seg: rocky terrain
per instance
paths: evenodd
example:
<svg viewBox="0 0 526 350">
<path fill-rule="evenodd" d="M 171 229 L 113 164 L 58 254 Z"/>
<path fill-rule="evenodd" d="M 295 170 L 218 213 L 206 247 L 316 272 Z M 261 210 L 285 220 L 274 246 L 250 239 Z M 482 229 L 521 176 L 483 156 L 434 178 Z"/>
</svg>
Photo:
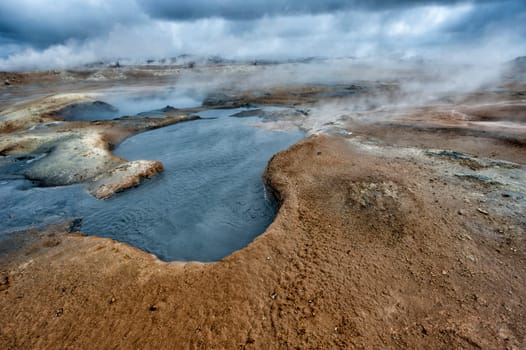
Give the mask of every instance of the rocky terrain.
<svg viewBox="0 0 526 350">
<path fill-rule="evenodd" d="M 153 118 L 146 116 L 138 118 L 124 117 L 117 119 L 91 122 L 67 121 L 68 116 L 75 110 L 96 113 L 116 110 L 113 106 L 81 94 L 60 94 L 23 103 L 3 111 L 0 120 L 0 153 L 3 157 L 1 165 L 6 167 L 26 158 L 44 155 L 18 172 L 29 179 L 37 181 L 41 186 L 57 186 L 88 182 L 89 192 L 99 199 L 106 199 L 114 193 L 138 184 L 142 178 L 153 176 L 162 170 L 162 164 L 154 161 L 141 161 L 129 162 L 113 155 L 110 149 L 127 137 L 139 132 L 198 118 L 184 113 L 167 113 L 164 118 Z"/>
<path fill-rule="evenodd" d="M 400 80 L 325 84 L 303 83 L 287 87 L 237 88 L 230 86 L 208 91 L 202 108 L 274 106 L 274 112 L 251 111 L 234 117 L 258 115 L 262 120 L 253 126 L 276 130 L 298 128 L 305 131 L 307 139 L 272 157 L 262 177 L 281 205 L 274 223 L 248 246 L 215 263 L 183 262 L 165 263 L 135 248 L 108 239 L 78 234 L 75 222 L 10 234 L 0 247 L 0 313 L 0 347 L 4 349 L 103 348 L 181 348 L 304 349 L 324 348 L 379 349 L 521 349 L 526 347 L 526 239 L 526 118 L 526 85 L 520 81 L 504 80 L 474 91 L 408 104 L 394 103 L 408 98 Z M 9 123 L 0 136 L 1 166 L 17 174 L 14 157 L 37 157 L 20 175 L 39 180 L 44 185 L 84 182 L 91 193 L 101 199 L 163 169 L 160 163 L 142 161 L 129 163 L 112 155 L 110 148 L 136 132 L 192 118 L 192 110 L 170 110 L 165 118 L 132 117 L 103 121 L 65 121 L 59 111 L 73 104 L 97 102 L 80 95 L 60 96 L 15 103 L 3 100 L 2 125 Z M 20 100 L 26 92 L 42 89 L 25 81 L 10 94 Z M 149 85 L 163 82 L 142 77 L 131 81 Z M 85 81 L 78 81 L 79 89 L 87 89 Z M 49 154 L 41 159 L 34 155 Z"/>
</svg>

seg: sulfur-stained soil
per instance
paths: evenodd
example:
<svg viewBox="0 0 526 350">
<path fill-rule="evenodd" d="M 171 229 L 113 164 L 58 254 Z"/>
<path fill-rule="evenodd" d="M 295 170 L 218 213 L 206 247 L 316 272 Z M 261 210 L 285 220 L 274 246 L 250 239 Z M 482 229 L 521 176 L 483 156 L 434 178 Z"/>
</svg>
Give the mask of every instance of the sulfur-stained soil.
<svg viewBox="0 0 526 350">
<path fill-rule="evenodd" d="M 319 136 L 310 138 L 275 156 L 269 164 L 264 177 L 282 203 L 277 218 L 267 231 L 247 247 L 216 263 L 164 263 L 129 246 L 106 239 L 65 234 L 67 227 L 53 227 L 36 242 L 22 245 L 19 251 L 3 256 L 0 301 L 0 342 L 2 349 L 111 348 L 128 349 L 211 348 L 278 348 L 451 349 L 521 349 L 526 345 L 525 306 L 526 263 L 523 218 L 503 215 L 472 200 L 486 189 L 477 183 L 446 181 L 434 166 L 410 157 L 402 159 L 365 152 L 353 140 L 334 136 Z"/>
<path fill-rule="evenodd" d="M 279 108 L 263 116 L 255 109 L 235 116 L 259 115 L 263 120 L 256 126 L 276 130 L 298 128 L 306 132 L 307 138 L 271 158 L 262 179 L 281 204 L 272 226 L 246 247 L 214 263 L 186 262 L 164 262 L 124 243 L 78 233 L 78 221 L 13 233 L 1 233 L 0 249 L 0 349 L 515 349 L 526 349 L 526 155 L 525 84 L 518 82 L 503 84 L 503 88 L 473 93 L 419 106 L 389 104 L 404 97 L 398 83 L 362 82 L 354 84 L 299 84 L 289 87 L 265 87 L 237 90 L 231 86 L 208 92 L 202 107 L 192 110 L 166 109 L 165 118 L 124 118 L 108 121 L 61 121 L 49 114 L 21 114 L 22 123 L 1 135 L 1 156 L 28 152 L 50 142 L 67 148 L 68 161 L 78 156 L 67 142 L 97 140 L 96 149 L 111 155 L 111 148 L 137 132 L 196 118 L 192 113 L 207 108 L 274 106 Z M 9 84 L 1 88 L 0 110 L 34 110 L 34 96 L 71 90 L 98 90 L 125 79 L 126 84 L 162 84 L 179 74 L 181 66 L 164 70 L 151 68 L 107 69 L 77 72 L 0 73 Z M 94 175 L 88 188 L 109 195 L 123 188 L 114 184 L 133 184 L 156 173 L 138 164 L 115 160 L 118 164 Z M 252 67 L 235 66 L 244 79 Z M 225 67 L 208 67 L 208 71 L 218 75 Z M 151 162 L 158 172 L 163 164 Z"/>
</svg>

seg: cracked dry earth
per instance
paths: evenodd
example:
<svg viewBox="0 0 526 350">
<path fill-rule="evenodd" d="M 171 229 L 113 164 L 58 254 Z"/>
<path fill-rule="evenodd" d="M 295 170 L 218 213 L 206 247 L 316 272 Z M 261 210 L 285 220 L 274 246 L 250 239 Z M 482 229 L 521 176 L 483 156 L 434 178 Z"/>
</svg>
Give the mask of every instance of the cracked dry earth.
<svg viewBox="0 0 526 350">
<path fill-rule="evenodd" d="M 47 232 L 33 233 L 40 237 L 37 241 L 21 244 L 19 250 L 1 255 L 0 304 L 0 349 L 174 349 L 300 349 L 306 348 L 409 349 L 521 349 L 526 346 L 525 299 L 526 262 L 523 219 L 480 199 L 498 190 L 485 183 L 449 178 L 440 160 L 390 152 L 371 152 L 354 139 L 323 135 L 309 138 L 276 155 L 266 168 L 265 179 L 281 201 L 281 208 L 273 224 L 249 246 L 216 263 L 165 263 L 127 245 L 106 239 L 67 234 L 67 226 L 50 227 Z M 503 199 L 512 202 L 520 199 L 513 194 Z"/>
</svg>

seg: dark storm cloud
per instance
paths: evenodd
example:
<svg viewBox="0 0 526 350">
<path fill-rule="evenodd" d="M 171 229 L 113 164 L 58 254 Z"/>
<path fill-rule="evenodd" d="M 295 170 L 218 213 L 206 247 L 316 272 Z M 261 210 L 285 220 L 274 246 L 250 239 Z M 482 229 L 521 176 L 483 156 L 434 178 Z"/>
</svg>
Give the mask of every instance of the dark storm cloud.
<svg viewBox="0 0 526 350">
<path fill-rule="evenodd" d="M 191 54 L 203 56 L 218 55 L 230 58 L 253 59 L 257 58 L 280 59 L 315 56 L 328 57 L 433 57 L 469 59 L 474 55 L 478 58 L 498 60 L 526 53 L 526 0 L 448 0 L 444 1 L 337 0 L 140 0 L 0 0 L 0 69 L 20 69 L 48 67 L 68 67 L 103 59 L 127 58 L 134 59 L 173 57 L 182 54 Z"/>
<path fill-rule="evenodd" d="M 482 3 L 477 6 L 473 12 L 463 18 L 463 20 L 448 27 L 444 28 L 444 31 L 453 33 L 457 35 L 457 39 L 468 39 L 473 37 L 482 36 L 503 30 L 510 30 L 522 36 L 526 37 L 526 1 L 508 0 L 506 1 L 495 1 Z"/>
<path fill-rule="evenodd" d="M 117 23 L 127 23 L 140 20 L 141 12 L 133 0 L 89 1 L 72 0 L 68 1 L 51 1 L 47 2 L 27 0 L 1 0 L 0 5 L 0 36 L 7 40 L 29 43 L 36 47 L 45 47 L 51 44 L 63 42 L 72 39 L 81 40 L 105 33 Z"/>
<path fill-rule="evenodd" d="M 447 6 L 462 3 L 475 4 L 477 9 L 468 21 L 454 24 L 449 30 L 463 34 L 476 35 L 479 28 L 487 28 L 489 24 L 506 25 L 506 20 L 517 18 L 517 13 L 524 13 L 525 2 L 521 0 L 507 1 L 413 0 L 398 1 L 392 0 L 271 0 L 224 0 L 220 1 L 200 0 L 114 0 L 110 1 L 100 0 L 83 1 L 79 0 L 60 1 L 16 0 L 1 0 L 0 5 L 0 38 L 22 44 L 26 43 L 34 47 L 42 48 L 69 40 L 82 40 L 102 35 L 110 31 L 118 24 L 127 25 L 150 20 L 161 19 L 171 21 L 190 21 L 208 18 L 219 18 L 227 20 L 249 21 L 243 25 L 234 25 L 239 28 L 251 26 L 251 21 L 266 17 L 326 14 L 348 11 L 365 11 L 374 13 L 382 11 L 393 11 L 429 5 Z M 519 25 L 520 29 L 524 30 L 525 25 Z"/>
<path fill-rule="evenodd" d="M 424 0 L 407 0 L 403 1 L 391 0 L 307 0 L 300 1 L 296 0 L 226 0 L 220 1 L 198 0 L 185 0 L 181 1 L 165 0 L 138 0 L 142 7 L 152 16 L 165 19 L 188 20 L 212 17 L 219 17 L 234 20 L 252 20 L 267 16 L 284 15 L 288 16 L 293 15 L 329 13 L 346 10 L 362 10 L 375 11 L 389 9 L 396 9 L 435 4 L 445 5 L 463 2 L 459 0 L 444 0 L 440 1 Z"/>
</svg>

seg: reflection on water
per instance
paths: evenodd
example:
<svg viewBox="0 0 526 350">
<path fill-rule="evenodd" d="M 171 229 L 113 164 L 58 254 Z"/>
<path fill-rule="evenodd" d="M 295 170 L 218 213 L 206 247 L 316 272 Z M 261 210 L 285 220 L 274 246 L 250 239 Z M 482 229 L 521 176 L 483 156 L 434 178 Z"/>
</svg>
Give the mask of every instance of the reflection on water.
<svg viewBox="0 0 526 350">
<path fill-rule="evenodd" d="M 2 201 L 0 215 L 0 232 L 19 227 L 45 224 L 75 217 L 83 217 L 82 232 L 103 236 L 126 242 L 152 253 L 164 260 L 186 260 L 215 261 L 248 244 L 256 236 L 263 232 L 272 221 L 276 210 L 274 203 L 266 200 L 261 178 L 262 171 L 272 155 L 304 137 L 300 132 L 269 132 L 247 126 L 256 118 L 237 119 L 225 117 L 235 111 L 224 110 L 204 113 L 203 117 L 220 117 L 179 124 L 137 135 L 125 141 L 115 150 L 116 154 L 129 160 L 144 159 L 159 160 L 163 162 L 165 170 L 161 175 L 131 190 L 125 191 L 106 201 L 98 201 L 86 194 L 81 185 L 55 188 L 36 188 L 29 186 L 26 180 L 14 179 L 3 181 L 0 185 L 0 194 Z"/>
</svg>

